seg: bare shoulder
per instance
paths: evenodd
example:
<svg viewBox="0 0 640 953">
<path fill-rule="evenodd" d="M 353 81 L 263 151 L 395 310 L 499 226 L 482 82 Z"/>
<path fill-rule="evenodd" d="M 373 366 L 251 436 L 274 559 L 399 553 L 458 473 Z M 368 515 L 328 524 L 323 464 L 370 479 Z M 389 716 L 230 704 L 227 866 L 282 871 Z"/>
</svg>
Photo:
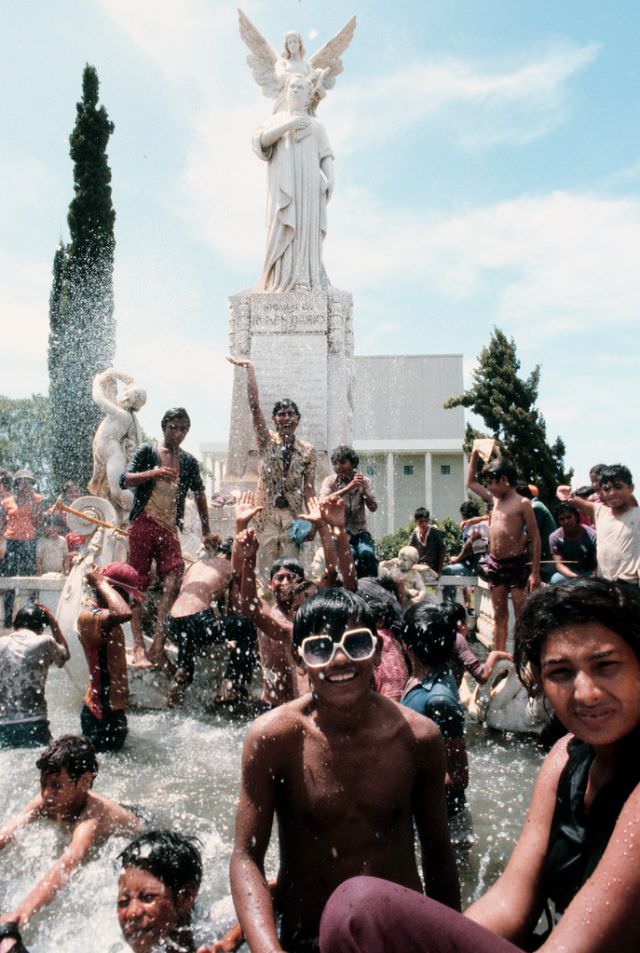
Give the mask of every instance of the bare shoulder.
<svg viewBox="0 0 640 953">
<path fill-rule="evenodd" d="M 280 705 L 276 708 L 261 715 L 254 720 L 249 728 L 244 743 L 245 753 L 259 750 L 279 748 L 284 750 L 298 738 L 303 730 L 308 718 L 308 710 L 311 696 L 307 694 L 292 701 Z"/>
</svg>

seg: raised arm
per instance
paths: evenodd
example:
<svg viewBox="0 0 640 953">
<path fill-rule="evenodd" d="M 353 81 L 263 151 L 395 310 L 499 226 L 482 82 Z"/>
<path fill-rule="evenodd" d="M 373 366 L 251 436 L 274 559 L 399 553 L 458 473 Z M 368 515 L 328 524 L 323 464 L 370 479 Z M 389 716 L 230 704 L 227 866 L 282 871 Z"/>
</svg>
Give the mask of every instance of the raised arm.
<svg viewBox="0 0 640 953">
<path fill-rule="evenodd" d="M 59 890 L 64 887 L 76 869 L 82 862 L 96 840 L 98 829 L 98 821 L 94 817 L 79 823 L 74 830 L 70 845 L 65 849 L 60 857 L 47 872 L 19 906 L 12 912 L 2 917 L 3 920 L 16 920 L 21 927 L 32 917 L 35 912 L 52 901 Z"/>
<path fill-rule="evenodd" d="M 233 356 L 227 356 L 227 360 L 236 367 L 245 367 L 247 375 L 247 396 L 253 422 L 255 434 L 259 445 L 263 445 L 267 442 L 269 433 L 260 403 L 258 385 L 254 366 L 251 360 L 247 358 L 241 358 Z"/>
<path fill-rule="evenodd" d="M 86 580 L 102 598 L 103 604 L 100 615 L 102 627 L 108 629 L 131 620 L 131 608 L 125 600 L 101 573 L 98 567 L 93 567 L 86 575 Z"/>
<path fill-rule="evenodd" d="M 271 833 L 275 809 L 275 791 L 280 776 L 276 741 L 265 731 L 265 716 L 254 721 L 247 735 L 243 749 L 241 786 L 236 817 L 234 846 L 230 866 L 231 891 L 238 918 L 252 953 L 280 953 L 282 949 L 277 933 L 271 894 L 265 875 L 264 860 Z M 272 720 L 272 713 L 266 718 Z"/>
<path fill-rule="evenodd" d="M 70 650 L 66 639 L 56 618 L 49 608 L 39 602 L 35 604 L 44 611 L 47 617 L 48 623 L 53 637 L 63 651 L 64 655 L 63 660 L 59 663 L 61 667 L 70 657 Z"/>
<path fill-rule="evenodd" d="M 465 482 L 465 487 L 487 502 L 492 502 L 492 497 L 487 488 L 476 480 L 477 463 L 479 456 L 478 452 L 475 448 L 471 453 L 468 463 Z"/>
<path fill-rule="evenodd" d="M 324 523 L 331 528 L 331 535 L 339 570 L 342 576 L 344 588 L 351 591 L 357 591 L 357 577 L 355 565 L 345 528 L 346 520 L 343 500 L 334 500 L 330 498 L 320 501 L 320 510 Z M 325 549 L 325 559 L 327 559 L 327 553 Z"/>
</svg>

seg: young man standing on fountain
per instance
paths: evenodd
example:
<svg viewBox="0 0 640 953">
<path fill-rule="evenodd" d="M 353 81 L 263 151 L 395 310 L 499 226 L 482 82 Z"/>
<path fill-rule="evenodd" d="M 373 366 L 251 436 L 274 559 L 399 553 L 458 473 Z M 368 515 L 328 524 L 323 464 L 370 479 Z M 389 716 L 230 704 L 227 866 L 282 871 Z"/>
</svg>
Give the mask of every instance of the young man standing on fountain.
<svg viewBox="0 0 640 953">
<path fill-rule="evenodd" d="M 314 484 L 315 478 L 316 455 L 313 445 L 294 437 L 301 416 L 294 400 L 286 398 L 279 400 L 274 406 L 272 416 L 275 432 L 268 429 L 260 403 L 254 365 L 250 359 L 229 356 L 227 360 L 233 365 L 246 368 L 248 401 L 252 416 L 256 440 L 261 460 L 256 498 L 263 511 L 257 527 L 260 543 L 260 574 L 267 579 L 270 566 L 279 558 L 300 556 L 297 545 L 291 538 L 291 528 L 296 517 L 308 508 L 309 501 L 315 494 Z"/>
<path fill-rule="evenodd" d="M 163 586 L 152 643 L 147 656 L 144 648 L 141 605 L 132 607 L 131 621 L 134 645 L 134 665 L 141 667 L 151 666 L 166 667 L 164 620 L 176 595 L 184 567 L 178 533 L 183 524 L 186 495 L 189 490 L 193 491 L 201 522 L 203 543 L 218 541 L 210 533 L 208 511 L 204 486 L 196 459 L 180 448 L 190 428 L 190 419 L 185 409 L 177 407 L 166 411 L 161 422 L 163 441 L 144 444 L 139 447 L 125 472 L 120 477 L 120 487 L 134 489 L 134 500 L 130 515 L 129 542 L 129 561 L 139 574 L 142 588 L 148 589 L 152 560 L 156 562 L 156 570 Z"/>
</svg>

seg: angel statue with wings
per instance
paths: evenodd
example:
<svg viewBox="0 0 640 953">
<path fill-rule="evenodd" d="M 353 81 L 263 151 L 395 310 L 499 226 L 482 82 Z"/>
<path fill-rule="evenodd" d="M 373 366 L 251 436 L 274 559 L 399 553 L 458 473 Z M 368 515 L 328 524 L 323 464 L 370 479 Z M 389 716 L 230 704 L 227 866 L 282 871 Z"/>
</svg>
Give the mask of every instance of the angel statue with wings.
<svg viewBox="0 0 640 953">
<path fill-rule="evenodd" d="M 307 61 L 301 35 L 293 30 L 285 35 L 283 53 L 279 56 L 240 10 L 240 35 L 251 51 L 247 61 L 264 94 L 276 100 L 272 116 L 254 133 L 253 146 L 257 156 L 268 163 L 267 248 L 264 267 L 257 289 L 268 292 L 327 289 L 329 283 L 322 261 L 322 245 L 326 230 L 326 206 L 331 196 L 334 180 L 333 169 L 334 157 L 324 127 L 314 116 L 317 104 L 335 84 L 335 78 L 343 69 L 340 57 L 349 44 L 355 28 L 355 16 L 342 30 Z"/>
</svg>

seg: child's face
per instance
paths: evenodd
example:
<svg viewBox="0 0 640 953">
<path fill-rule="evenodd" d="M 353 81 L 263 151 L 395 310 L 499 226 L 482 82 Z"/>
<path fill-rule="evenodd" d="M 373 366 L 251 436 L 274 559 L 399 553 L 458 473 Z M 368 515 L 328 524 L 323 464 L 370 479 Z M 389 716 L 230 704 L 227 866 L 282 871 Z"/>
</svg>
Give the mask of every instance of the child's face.
<svg viewBox="0 0 640 953">
<path fill-rule="evenodd" d="M 490 474 L 487 478 L 486 483 L 487 488 L 494 498 L 501 499 L 511 488 L 506 476 L 495 477 Z"/>
<path fill-rule="evenodd" d="M 43 531 L 46 538 L 54 538 L 57 534 L 57 529 L 55 525 L 45 526 Z"/>
<path fill-rule="evenodd" d="M 298 650 L 297 661 L 308 677 L 312 692 L 332 706 L 348 707 L 369 691 L 375 666 L 379 664 L 382 641 L 375 631 L 371 635 L 375 644 L 373 654 L 360 660 L 354 660 L 340 647 L 336 648 L 332 657 L 324 665 L 307 665 Z M 353 620 L 345 625 L 345 632 L 361 632 L 364 628 Z M 327 632 L 317 633 L 326 637 Z M 333 642 L 340 642 L 340 639 L 333 638 Z"/>
<path fill-rule="evenodd" d="M 117 904 L 118 919 L 125 940 L 135 953 L 148 953 L 155 949 L 181 925 L 182 920 L 172 891 L 161 881 L 148 871 L 135 867 L 129 867 L 124 869 L 120 877 Z"/>
<path fill-rule="evenodd" d="M 600 494 L 602 502 L 614 511 L 626 510 L 631 505 L 634 489 L 633 485 L 625 483 L 619 480 L 615 480 L 601 484 L 600 489 Z"/>
<path fill-rule="evenodd" d="M 84 774 L 76 782 L 71 778 L 66 769 L 62 768 L 58 774 L 41 774 L 41 793 L 43 800 L 46 815 L 55 816 L 64 813 L 76 806 L 77 802 L 85 797 L 90 783 L 90 775 Z"/>
<path fill-rule="evenodd" d="M 277 602 L 287 602 L 291 600 L 300 588 L 302 581 L 300 576 L 296 573 L 282 567 L 272 576 L 269 585 L 274 593 Z"/>
<path fill-rule="evenodd" d="M 350 480 L 353 475 L 354 470 L 352 462 L 349 460 L 344 460 L 333 463 L 333 468 L 336 475 L 341 478 Z"/>
</svg>

